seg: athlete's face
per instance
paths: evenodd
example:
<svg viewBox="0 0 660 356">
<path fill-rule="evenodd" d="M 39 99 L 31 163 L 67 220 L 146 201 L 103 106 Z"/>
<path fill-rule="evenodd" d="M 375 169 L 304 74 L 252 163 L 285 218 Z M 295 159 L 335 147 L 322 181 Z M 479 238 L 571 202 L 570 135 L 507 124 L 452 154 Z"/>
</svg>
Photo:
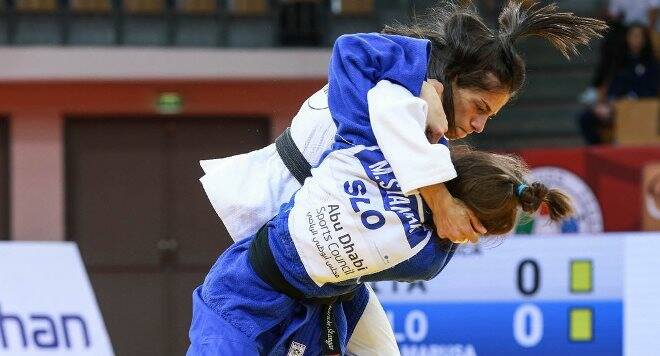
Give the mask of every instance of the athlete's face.
<svg viewBox="0 0 660 356">
<path fill-rule="evenodd" d="M 484 129 L 488 120 L 493 118 L 509 100 L 511 96 L 509 93 L 497 91 L 487 91 L 476 89 L 471 89 L 461 88 L 452 83 L 454 110 L 454 126 L 449 128 L 446 136 L 451 139 L 458 139 L 463 138 L 474 132 L 481 133 Z"/>
</svg>

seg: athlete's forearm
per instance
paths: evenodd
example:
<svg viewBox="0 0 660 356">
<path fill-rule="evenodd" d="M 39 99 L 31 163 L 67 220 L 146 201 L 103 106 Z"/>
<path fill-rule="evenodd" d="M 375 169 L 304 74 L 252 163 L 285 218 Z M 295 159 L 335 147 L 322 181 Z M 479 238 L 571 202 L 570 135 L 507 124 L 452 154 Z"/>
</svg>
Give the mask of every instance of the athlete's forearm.
<svg viewBox="0 0 660 356">
<path fill-rule="evenodd" d="M 438 236 L 447 238 L 454 242 L 459 243 L 470 241 L 474 242 L 478 241 L 479 236 L 485 234 L 487 231 L 471 210 L 461 201 L 452 196 L 445 185 L 442 183 L 419 188 L 422 197 L 433 212 L 433 220 Z"/>
<path fill-rule="evenodd" d="M 428 206 L 433 210 L 439 209 L 448 204 L 449 200 L 453 199 L 453 197 L 447 189 L 444 183 L 435 184 L 419 188 L 419 191 L 422 197 Z"/>
<path fill-rule="evenodd" d="M 391 167 L 404 194 L 408 194 L 419 188 L 447 181 L 456 177 L 456 173 L 450 158 L 449 150 L 445 145 L 428 143 L 425 133 L 427 106 L 425 101 L 414 96 L 405 88 L 387 81 L 380 81 L 368 94 L 369 114 L 374 135 L 380 148 Z"/>
</svg>

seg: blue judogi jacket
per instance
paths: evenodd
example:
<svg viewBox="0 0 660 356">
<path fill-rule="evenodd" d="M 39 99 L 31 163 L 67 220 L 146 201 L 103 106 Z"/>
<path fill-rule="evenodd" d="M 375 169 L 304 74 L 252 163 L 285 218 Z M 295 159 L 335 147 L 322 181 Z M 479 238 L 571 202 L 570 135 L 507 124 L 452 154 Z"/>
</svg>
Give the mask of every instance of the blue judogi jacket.
<svg viewBox="0 0 660 356">
<path fill-rule="evenodd" d="M 278 215 L 268 224 L 271 250 L 287 281 L 310 297 L 325 297 L 347 293 L 360 281 L 396 280 L 401 281 L 427 280 L 436 276 L 448 262 L 456 247 L 447 240 L 440 240 L 429 223 L 431 218 L 430 211 L 419 195 L 403 196 L 394 176 L 377 144 L 369 119 L 367 93 L 378 82 L 385 79 L 403 86 L 416 96 L 420 94 L 422 84 L 426 77 L 430 46 L 430 41 L 394 35 L 371 34 L 343 35 L 336 41 L 329 67 L 328 99 L 330 110 L 337 127 L 336 139 L 331 149 L 325 153 L 318 167 L 312 170 L 312 176 L 290 202 L 283 205 Z M 344 204 L 346 209 L 335 209 L 345 215 L 342 225 L 333 225 L 340 229 L 330 236 L 330 241 L 346 242 L 350 237 L 341 238 L 343 232 L 350 230 L 354 233 L 340 251 L 345 253 L 337 258 L 335 269 L 341 267 L 349 274 L 364 266 L 365 260 L 360 261 L 361 255 L 353 259 L 353 267 L 344 265 L 347 255 L 360 253 L 353 244 L 372 236 L 372 246 L 363 247 L 378 260 L 381 253 L 382 265 L 371 273 L 363 273 L 358 278 L 342 278 L 329 265 L 326 271 L 311 260 L 325 259 L 336 252 L 326 238 L 325 247 L 318 239 L 312 244 L 309 240 L 313 222 L 308 213 L 322 209 L 332 210 Z M 387 242 L 380 239 L 379 233 L 406 236 L 403 240 L 390 241 L 393 250 L 411 248 L 411 253 L 401 256 L 399 261 L 387 262 L 393 257 L 379 250 Z M 383 217 L 383 226 L 376 229 L 366 220 L 356 224 L 353 217 L 361 208 L 363 212 L 368 208 L 372 220 Z M 314 268 L 319 273 L 334 273 L 336 278 L 312 277 Z M 366 195 L 356 196 L 355 188 L 367 190 Z M 309 202 L 315 199 L 320 203 L 314 206 Z M 332 219 L 326 210 L 325 220 Z M 314 225 L 323 224 L 320 217 Z M 329 201 L 337 204 L 322 205 Z"/>
</svg>

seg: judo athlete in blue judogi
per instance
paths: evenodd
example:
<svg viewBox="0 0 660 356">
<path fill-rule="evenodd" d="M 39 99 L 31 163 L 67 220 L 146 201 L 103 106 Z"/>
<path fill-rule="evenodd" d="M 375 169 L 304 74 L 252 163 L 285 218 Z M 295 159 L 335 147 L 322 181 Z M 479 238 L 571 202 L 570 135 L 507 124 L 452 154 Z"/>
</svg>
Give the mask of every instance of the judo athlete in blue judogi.
<svg viewBox="0 0 660 356">
<path fill-rule="evenodd" d="M 361 282 L 384 280 L 417 280 L 433 278 L 449 260 L 455 248 L 449 240 L 441 241 L 424 222 L 429 218 L 419 194 L 404 195 L 388 162 L 379 148 L 369 122 L 366 93 L 380 80 L 387 79 L 397 83 L 418 95 L 427 71 L 428 41 L 398 36 L 374 35 L 345 36 L 337 41 L 331 62 L 328 94 L 330 109 L 337 126 L 336 141 L 301 189 L 259 233 L 267 236 L 267 245 L 285 281 L 306 298 L 326 299 L 352 293 L 352 300 L 335 303 L 331 313 L 336 327 L 335 344 L 342 351 L 368 300 L 368 294 Z M 249 248 L 255 242 L 254 236 L 230 247 L 220 258 L 194 296 L 194 313 L 189 354 L 283 354 L 290 345 L 306 349 L 305 354 L 321 353 L 320 320 L 324 308 L 319 304 L 296 301 L 272 288 L 256 274 L 249 258 Z M 449 153 L 445 146 L 436 145 L 438 161 Z M 380 64 L 382 68 L 362 70 L 365 62 Z M 442 172 L 446 179 L 454 178 L 455 171 Z M 424 140 L 423 125 L 419 130 L 420 140 Z"/>
</svg>

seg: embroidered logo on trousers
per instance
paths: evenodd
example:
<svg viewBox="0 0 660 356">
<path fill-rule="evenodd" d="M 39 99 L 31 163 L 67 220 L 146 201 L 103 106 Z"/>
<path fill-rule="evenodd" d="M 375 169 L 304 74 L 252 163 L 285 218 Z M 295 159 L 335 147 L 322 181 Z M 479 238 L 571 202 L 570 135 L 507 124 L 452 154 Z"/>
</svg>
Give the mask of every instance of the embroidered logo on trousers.
<svg viewBox="0 0 660 356">
<path fill-rule="evenodd" d="M 287 355 L 288 356 L 303 356 L 304 353 L 306 348 L 306 345 L 293 341 L 291 344 L 289 351 Z"/>
</svg>

